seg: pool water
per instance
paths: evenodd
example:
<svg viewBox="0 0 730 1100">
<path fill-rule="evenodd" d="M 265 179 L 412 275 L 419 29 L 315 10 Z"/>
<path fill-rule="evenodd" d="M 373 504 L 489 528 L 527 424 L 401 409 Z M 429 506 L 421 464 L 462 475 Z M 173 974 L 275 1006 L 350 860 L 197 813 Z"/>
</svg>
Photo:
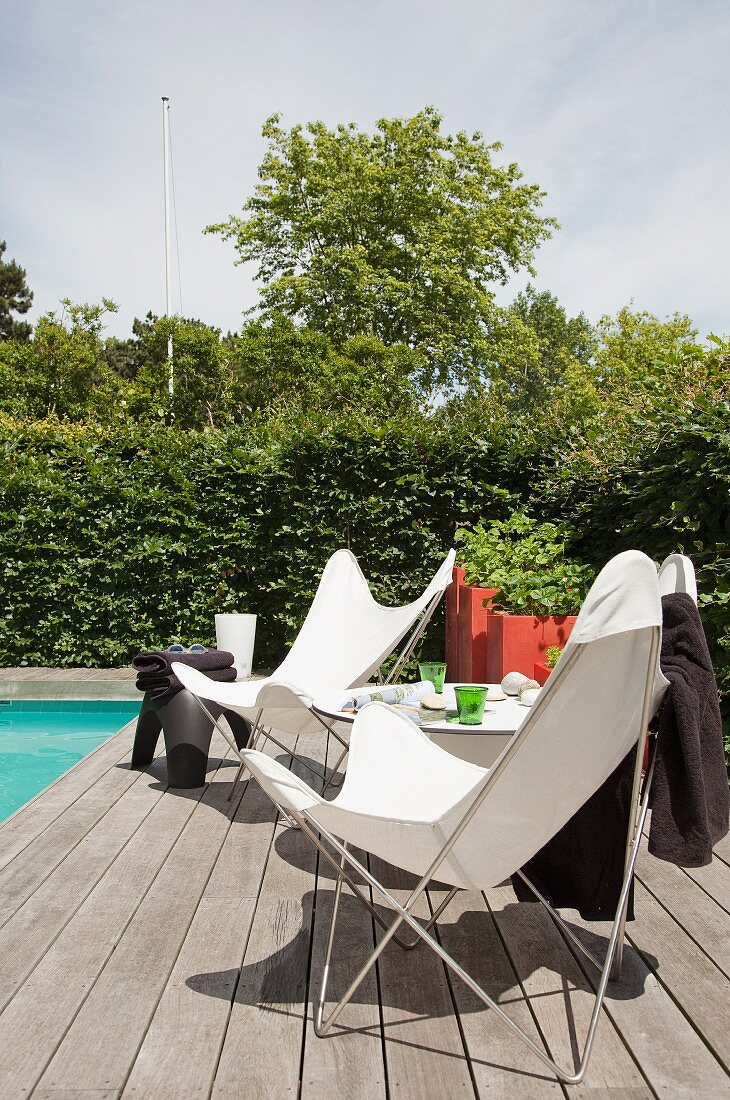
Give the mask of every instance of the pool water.
<svg viewBox="0 0 730 1100">
<path fill-rule="evenodd" d="M 134 702 L 59 700 L 18 700 L 0 701 L 0 822 L 9 816 L 102 743 L 139 713 L 139 704 Z"/>
</svg>

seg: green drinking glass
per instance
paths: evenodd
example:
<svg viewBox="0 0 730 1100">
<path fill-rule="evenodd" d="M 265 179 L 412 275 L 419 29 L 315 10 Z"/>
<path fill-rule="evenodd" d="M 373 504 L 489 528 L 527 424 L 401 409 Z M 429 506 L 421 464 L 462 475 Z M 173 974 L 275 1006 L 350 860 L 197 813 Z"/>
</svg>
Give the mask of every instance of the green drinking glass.
<svg viewBox="0 0 730 1100">
<path fill-rule="evenodd" d="M 458 713 L 458 719 L 461 724 L 472 725 L 480 724 L 483 719 L 488 688 L 486 686 L 468 685 L 461 685 L 454 688 Z"/>
<path fill-rule="evenodd" d="M 439 694 L 443 691 L 444 682 L 446 671 L 446 664 L 443 662 L 424 662 L 418 664 L 420 676 L 422 680 L 433 682 L 435 692 Z"/>
</svg>

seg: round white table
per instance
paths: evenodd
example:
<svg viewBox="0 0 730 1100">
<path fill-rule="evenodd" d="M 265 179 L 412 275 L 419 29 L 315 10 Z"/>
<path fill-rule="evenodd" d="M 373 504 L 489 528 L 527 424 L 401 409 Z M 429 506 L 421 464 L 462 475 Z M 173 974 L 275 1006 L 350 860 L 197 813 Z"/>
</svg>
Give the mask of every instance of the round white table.
<svg viewBox="0 0 730 1100">
<path fill-rule="evenodd" d="M 466 725 L 450 721 L 442 716 L 434 721 L 425 723 L 420 727 L 430 739 L 455 756 L 487 768 L 493 764 L 529 712 L 529 707 L 521 705 L 516 697 L 509 696 L 504 701 L 487 701 L 483 721 L 478 725 Z M 347 697 L 329 695 L 317 697 L 313 700 L 314 709 L 329 719 L 340 723 L 353 724 L 355 713 L 342 712 L 341 708 Z M 454 684 L 444 684 L 444 693 L 448 710 L 456 710 Z M 377 687 L 354 689 L 348 697 L 358 691 L 377 691 Z M 483 685 L 494 688 L 498 685 Z"/>
</svg>

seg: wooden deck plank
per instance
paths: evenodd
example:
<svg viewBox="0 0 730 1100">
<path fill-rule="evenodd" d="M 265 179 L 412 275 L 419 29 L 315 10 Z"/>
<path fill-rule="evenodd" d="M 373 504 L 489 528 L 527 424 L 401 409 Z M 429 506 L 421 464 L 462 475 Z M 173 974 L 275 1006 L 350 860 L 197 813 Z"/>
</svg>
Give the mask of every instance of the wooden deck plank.
<svg viewBox="0 0 730 1100">
<path fill-rule="evenodd" d="M 39 673 L 46 673 L 50 670 L 26 666 L 22 667 L 0 669 L 0 680 L 5 679 L 9 679 L 30 680 L 39 678 Z"/>
<path fill-rule="evenodd" d="M 111 678 L 126 679 L 136 679 L 136 671 L 128 665 L 120 668 L 100 669 L 85 667 L 75 667 L 62 669 L 46 666 L 20 666 L 0 668 L 0 681 L 20 679 L 40 679 L 53 680 L 62 675 L 67 678 L 81 680 L 92 678 L 107 679 Z"/>
<path fill-rule="evenodd" d="M 51 827 L 47 828 L 0 870 L 0 929 L 24 902 L 108 813 L 139 778 L 139 772 L 117 765 L 110 768 L 70 806 L 57 817 Z"/>
<path fill-rule="evenodd" d="M 725 863 L 730 865 L 730 832 L 726 836 L 715 845 L 713 851 L 715 856 L 720 859 Z"/>
<path fill-rule="evenodd" d="M 683 872 L 704 889 L 708 895 L 728 912 L 730 912 L 730 833 L 714 846 L 711 863 L 704 867 L 696 868 L 682 868 Z M 655 863 L 666 862 L 655 859 L 648 860 L 648 851 L 649 823 L 643 833 L 645 840 L 644 862 Z"/>
<path fill-rule="evenodd" d="M 41 1087 L 63 1091 L 84 1085 L 93 1088 L 122 1090 L 194 916 L 218 854 L 227 834 L 238 802 L 228 802 L 229 783 L 212 781 L 186 822 L 184 828 L 89 993 L 39 1083 Z M 168 800 L 178 792 L 166 791 Z"/>
<path fill-rule="evenodd" d="M 621 982 L 609 984 L 605 1010 L 638 1061 L 644 1074 L 657 1096 L 698 1097 L 717 1100 L 730 1094 L 730 1081 L 724 1070 L 686 1016 L 676 1004 L 641 956 L 628 942 L 625 948 Z M 606 922 L 585 923 L 578 915 L 570 912 L 570 921 L 577 931 L 583 929 L 587 941 L 599 958 L 604 953 L 611 926 Z M 595 971 L 586 962 L 585 967 L 592 981 L 596 980 Z M 655 954 L 661 956 L 661 943 L 654 947 Z"/>
<path fill-rule="evenodd" d="M 273 836 L 276 816 L 275 808 L 256 784 L 248 784 L 201 900 L 179 956 L 134 1063 L 122 1096 L 154 1100 L 177 1100 L 182 1096 L 208 1096 L 228 1022 L 230 1009 Z"/>
<path fill-rule="evenodd" d="M 582 1052 L 595 997 L 593 991 L 546 910 L 539 904 L 517 902 L 511 886 L 505 886 L 486 892 L 487 900 L 545 1042 L 552 1056 L 564 1067 L 574 1069 L 577 1054 Z M 587 1073 L 583 1083 L 569 1088 L 570 1096 L 594 1096 L 598 1093 L 624 1090 L 636 1096 L 652 1096 L 644 1077 L 610 1021 L 604 1017 L 599 1022 Z"/>
<path fill-rule="evenodd" d="M 680 925 L 641 884 L 637 883 L 635 889 L 636 903 L 635 907 L 636 919 L 626 925 L 629 940 L 684 1012 L 727 1070 L 730 1066 L 730 982 L 686 934 Z"/>
<path fill-rule="evenodd" d="M 34 1100 L 117 1100 L 117 1093 L 111 1090 L 67 1090 L 60 1092 L 55 1090 L 39 1089 L 35 1089 L 33 1093 Z"/>
<path fill-rule="evenodd" d="M 675 916 L 685 930 L 725 974 L 730 978 L 730 915 L 707 895 L 704 890 L 678 867 L 650 856 L 644 848 L 638 859 L 637 878 Z"/>
<path fill-rule="evenodd" d="M 526 1098 L 561 1097 L 563 1092 L 557 1080 L 539 1060 L 455 974 L 450 980 L 479 1096 L 499 1100 L 510 1100 L 516 1095 Z M 541 1042 L 539 1033 L 512 966 L 497 932 L 493 919 L 481 894 L 471 892 L 457 894 L 438 924 L 438 938 L 444 947 L 536 1042 Z M 432 907 L 439 905 L 443 895 L 431 891 Z"/>
<path fill-rule="evenodd" d="M 124 799 L 117 802 L 103 818 L 21 906 L 0 931 L 0 956 L 5 961 L 0 970 L 0 1011 L 4 1008 L 84 903 L 108 870 L 145 823 L 160 801 L 162 789 L 155 781 L 155 775 L 146 773 L 137 778 Z M 162 767 L 158 765 L 159 775 L 163 775 Z"/>
<path fill-rule="evenodd" d="M 201 788 L 178 797 L 160 798 L 32 972 L 0 1016 L 0 1078 L 3 1096 L 13 1097 L 22 1096 L 35 1085 L 155 878 L 205 790 Z"/>
<path fill-rule="evenodd" d="M 331 1034 L 324 1038 L 317 1038 L 313 1031 L 312 1008 L 313 997 L 319 993 L 333 902 L 335 880 L 324 867 L 320 857 L 316 899 L 316 912 L 301 1092 L 302 1100 L 316 1100 L 329 1092 L 343 1100 L 385 1100 L 386 1090 L 377 984 L 375 971 L 367 978 Z M 372 918 L 345 886 L 328 986 L 328 1005 L 330 1009 L 347 988 L 374 945 Z"/>
<path fill-rule="evenodd" d="M 255 909 L 255 898 L 202 897 L 178 958 L 133 1064 L 122 1097 L 144 1100 L 177 1100 L 181 1097 L 209 1096 L 228 1022 L 230 1008 Z"/>
<path fill-rule="evenodd" d="M 415 1100 L 428 1096 L 437 1096 L 444 1100 L 475 1096 L 467 1057 L 442 963 L 430 950 L 403 951 L 391 942 L 381 956 L 378 964 L 382 1005 L 384 1044 L 390 1094 Z M 390 889 L 395 900 L 404 903 L 415 880 L 378 860 L 373 860 L 373 874 Z M 430 912 L 425 896 L 416 910 L 416 916 L 427 918 Z M 380 908 L 387 917 L 390 911 Z"/>
<path fill-rule="evenodd" d="M 719 905 L 730 914 L 730 867 L 719 858 L 713 857 L 711 864 L 698 868 L 683 868 L 684 872 L 695 882 Z"/>
<path fill-rule="evenodd" d="M 98 669 L 86 667 L 59 668 L 42 666 L 17 666 L 0 669 L 0 684 L 4 681 L 45 681 L 80 682 L 106 680 L 135 680 L 136 672 L 131 666 L 109 669 Z"/>
<path fill-rule="evenodd" d="M 309 995 L 301 1085 L 301 1100 L 316 1100 L 328 1094 L 347 1100 L 385 1100 L 386 1090 L 378 993 L 375 971 L 366 978 L 355 1001 L 347 1007 L 347 1021 L 344 1027 L 337 1026 L 326 1038 L 318 1039 L 313 1030 L 313 998 L 319 993 L 333 904 L 336 874 L 321 856 L 318 866 Z M 345 886 L 341 906 L 328 985 L 328 1004 L 330 1008 L 342 996 L 365 959 L 375 946 L 372 917 Z M 335 738 L 329 737 L 327 763 L 339 757 L 341 747 Z"/>
<path fill-rule="evenodd" d="M 120 761 L 126 759 L 132 747 L 134 732 L 134 724 L 130 723 L 119 732 L 58 779 L 36 798 L 0 825 L 0 869 L 8 864 L 80 797 L 96 783 L 103 774 Z"/>
<path fill-rule="evenodd" d="M 262 1100 L 298 1094 L 307 994 L 307 981 L 316 861 L 313 846 L 302 833 L 279 823 L 276 828 L 273 845 L 270 853 L 213 1086 L 212 1096 L 224 1098 L 248 1094 Z M 297 751 L 315 759 L 323 760 L 325 749 L 324 736 L 297 740 Z"/>
</svg>

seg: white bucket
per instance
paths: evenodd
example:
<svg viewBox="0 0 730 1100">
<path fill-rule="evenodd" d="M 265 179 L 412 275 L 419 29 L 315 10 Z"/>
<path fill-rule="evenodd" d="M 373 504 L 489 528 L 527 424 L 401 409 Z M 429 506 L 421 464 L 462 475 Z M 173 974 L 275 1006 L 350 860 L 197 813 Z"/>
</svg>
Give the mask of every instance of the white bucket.
<svg viewBox="0 0 730 1100">
<path fill-rule="evenodd" d="M 256 614 L 223 613 L 215 615 L 216 642 L 218 649 L 230 652 L 234 655 L 234 664 L 239 678 L 251 676 L 252 672 L 256 625 L 257 618 Z"/>
</svg>

